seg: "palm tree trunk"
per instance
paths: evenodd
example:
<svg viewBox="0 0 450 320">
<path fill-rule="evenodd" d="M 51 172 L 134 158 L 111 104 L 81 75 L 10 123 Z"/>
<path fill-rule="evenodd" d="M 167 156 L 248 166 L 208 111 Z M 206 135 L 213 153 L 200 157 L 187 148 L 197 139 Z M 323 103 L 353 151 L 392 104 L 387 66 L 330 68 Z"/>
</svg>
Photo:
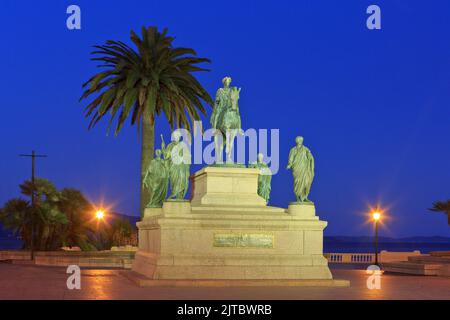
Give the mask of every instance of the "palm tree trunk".
<svg viewBox="0 0 450 320">
<path fill-rule="evenodd" d="M 154 157 L 154 115 L 146 115 L 143 117 L 142 130 L 141 153 L 141 163 L 140 192 L 140 207 L 141 219 L 144 215 L 144 211 L 145 207 L 150 199 L 150 195 L 149 191 L 145 189 L 143 184 L 144 180 L 145 173 L 151 161 Z"/>
</svg>

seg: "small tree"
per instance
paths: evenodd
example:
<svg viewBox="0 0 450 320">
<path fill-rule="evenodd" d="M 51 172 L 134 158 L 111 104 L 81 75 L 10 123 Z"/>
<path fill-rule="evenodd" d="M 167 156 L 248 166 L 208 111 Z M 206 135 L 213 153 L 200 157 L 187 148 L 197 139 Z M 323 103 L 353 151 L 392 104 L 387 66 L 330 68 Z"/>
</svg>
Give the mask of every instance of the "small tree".
<svg viewBox="0 0 450 320">
<path fill-rule="evenodd" d="M 83 251 L 94 250 L 96 249 L 89 241 L 88 234 L 94 230 L 91 222 L 92 218 L 93 207 L 80 191 L 72 188 L 61 189 L 59 206 L 60 210 L 66 214 L 69 222 L 62 227 L 61 234 L 63 246 L 79 246 Z"/>
<path fill-rule="evenodd" d="M 6 202 L 3 208 L 0 209 L 0 222 L 3 224 L 4 228 L 9 230 L 15 235 L 20 235 L 23 241 L 25 250 L 26 249 L 30 248 L 31 240 L 31 234 L 32 216 L 31 207 L 29 201 L 24 200 L 20 198 L 15 198 Z"/>
<path fill-rule="evenodd" d="M 133 228 L 128 220 L 121 218 L 120 219 L 116 219 L 113 223 L 111 227 L 112 238 L 112 242 L 114 246 L 122 246 L 126 245 L 131 244 L 131 241 L 133 233 Z"/>
<path fill-rule="evenodd" d="M 93 244 L 98 250 L 110 250 L 112 246 L 122 246 L 130 244 L 133 245 L 134 236 L 135 231 L 130 223 L 127 219 L 114 217 L 110 222 L 106 221 L 104 223 L 95 225 L 95 231 L 90 233 L 89 236 L 90 240 Z"/>
<path fill-rule="evenodd" d="M 56 249 L 59 245 L 58 229 L 62 225 L 68 222 L 67 217 L 58 209 L 59 194 L 55 186 L 49 180 L 37 178 L 33 184 L 29 179 L 20 185 L 21 193 L 26 196 L 30 196 L 34 191 L 35 197 L 35 207 L 31 206 L 30 202 L 19 198 L 9 200 L 1 210 L 0 220 L 6 228 L 11 230 L 16 234 L 20 234 L 24 242 L 24 248 L 29 249 L 31 246 L 31 239 L 34 234 L 35 249 L 40 250 L 51 250 Z"/>
<path fill-rule="evenodd" d="M 23 248 L 28 250 L 31 246 L 32 225 L 34 228 L 34 237 L 35 249 L 40 250 L 56 250 L 63 246 L 78 246 L 84 250 L 94 248 L 89 242 L 88 236 L 89 230 L 89 219 L 88 215 L 92 206 L 85 198 L 80 191 L 73 189 L 64 189 L 60 191 L 49 180 L 37 178 L 34 184 L 28 180 L 20 185 L 21 193 L 25 196 L 30 197 L 33 191 L 35 195 L 35 204 L 34 209 L 29 201 L 19 198 L 15 198 L 10 200 L 5 203 L 4 207 L 0 209 L 0 222 L 2 222 L 5 228 L 10 230 L 15 234 L 20 235 L 23 241 Z"/>
</svg>

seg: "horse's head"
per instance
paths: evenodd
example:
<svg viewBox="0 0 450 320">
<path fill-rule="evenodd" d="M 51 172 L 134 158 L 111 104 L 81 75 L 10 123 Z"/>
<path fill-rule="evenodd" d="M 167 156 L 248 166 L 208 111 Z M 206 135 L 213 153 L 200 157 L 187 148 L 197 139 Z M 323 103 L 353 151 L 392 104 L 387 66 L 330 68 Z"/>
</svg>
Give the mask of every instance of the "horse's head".
<svg viewBox="0 0 450 320">
<path fill-rule="evenodd" d="M 231 94 L 232 108 L 237 110 L 238 102 L 240 95 L 241 88 L 240 88 L 235 87 L 231 88 L 231 91 L 230 96 Z"/>
</svg>

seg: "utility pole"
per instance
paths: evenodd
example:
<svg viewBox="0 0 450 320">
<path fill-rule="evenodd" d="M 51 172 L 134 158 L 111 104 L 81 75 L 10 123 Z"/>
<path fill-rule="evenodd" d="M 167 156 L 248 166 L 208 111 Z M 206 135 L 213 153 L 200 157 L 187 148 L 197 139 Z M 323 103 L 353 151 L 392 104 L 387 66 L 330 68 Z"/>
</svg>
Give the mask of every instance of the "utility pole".
<svg viewBox="0 0 450 320">
<path fill-rule="evenodd" d="M 374 236 L 375 244 L 375 265 L 379 266 L 378 259 L 378 250 L 379 252 L 378 245 L 378 220 L 375 220 L 375 238 Z"/>
<path fill-rule="evenodd" d="M 41 155 L 37 154 L 33 149 L 31 154 L 21 154 L 18 156 L 23 157 L 31 157 L 31 181 L 32 185 L 31 194 L 31 209 L 32 207 L 31 214 L 31 239 L 30 244 L 31 256 L 31 260 L 34 260 L 34 233 L 35 211 L 35 159 L 38 158 L 43 158 L 48 156 L 46 155 Z"/>
</svg>

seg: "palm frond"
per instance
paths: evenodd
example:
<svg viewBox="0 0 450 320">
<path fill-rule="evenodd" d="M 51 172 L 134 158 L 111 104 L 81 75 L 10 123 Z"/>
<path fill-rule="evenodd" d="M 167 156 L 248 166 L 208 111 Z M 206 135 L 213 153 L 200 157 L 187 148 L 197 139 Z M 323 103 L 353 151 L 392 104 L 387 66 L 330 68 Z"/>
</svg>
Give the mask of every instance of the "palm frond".
<svg viewBox="0 0 450 320">
<path fill-rule="evenodd" d="M 108 132 L 115 121 L 115 134 L 119 133 L 126 119 L 130 118 L 132 125 L 136 124 L 139 129 L 144 115 L 153 116 L 163 113 L 172 128 L 176 125 L 190 128 L 189 120 L 198 120 L 200 114 L 205 114 L 206 110 L 204 104 L 213 105 L 212 98 L 193 75 L 193 72 L 210 71 L 197 65 L 205 63 L 210 63 L 210 59 L 198 57 L 194 49 L 181 47 L 177 48 L 172 45 L 175 38 L 167 35 L 168 30 L 158 31 L 156 27 L 142 28 L 140 36 L 131 30 L 130 37 L 135 49 L 123 42 L 110 40 L 102 45 L 95 45 L 92 60 L 102 62 L 99 66 L 104 70 L 90 77 L 82 86 L 86 89 L 80 98 L 82 100 L 93 97 L 92 101 L 85 106 L 84 115 L 90 119 L 89 128 L 93 127 L 105 116 L 109 115 Z"/>
<path fill-rule="evenodd" d="M 449 214 L 450 212 L 450 200 L 446 200 L 448 201 L 438 201 L 434 202 L 432 208 L 428 209 L 431 211 L 436 212 L 443 212 L 447 214 Z"/>
</svg>

